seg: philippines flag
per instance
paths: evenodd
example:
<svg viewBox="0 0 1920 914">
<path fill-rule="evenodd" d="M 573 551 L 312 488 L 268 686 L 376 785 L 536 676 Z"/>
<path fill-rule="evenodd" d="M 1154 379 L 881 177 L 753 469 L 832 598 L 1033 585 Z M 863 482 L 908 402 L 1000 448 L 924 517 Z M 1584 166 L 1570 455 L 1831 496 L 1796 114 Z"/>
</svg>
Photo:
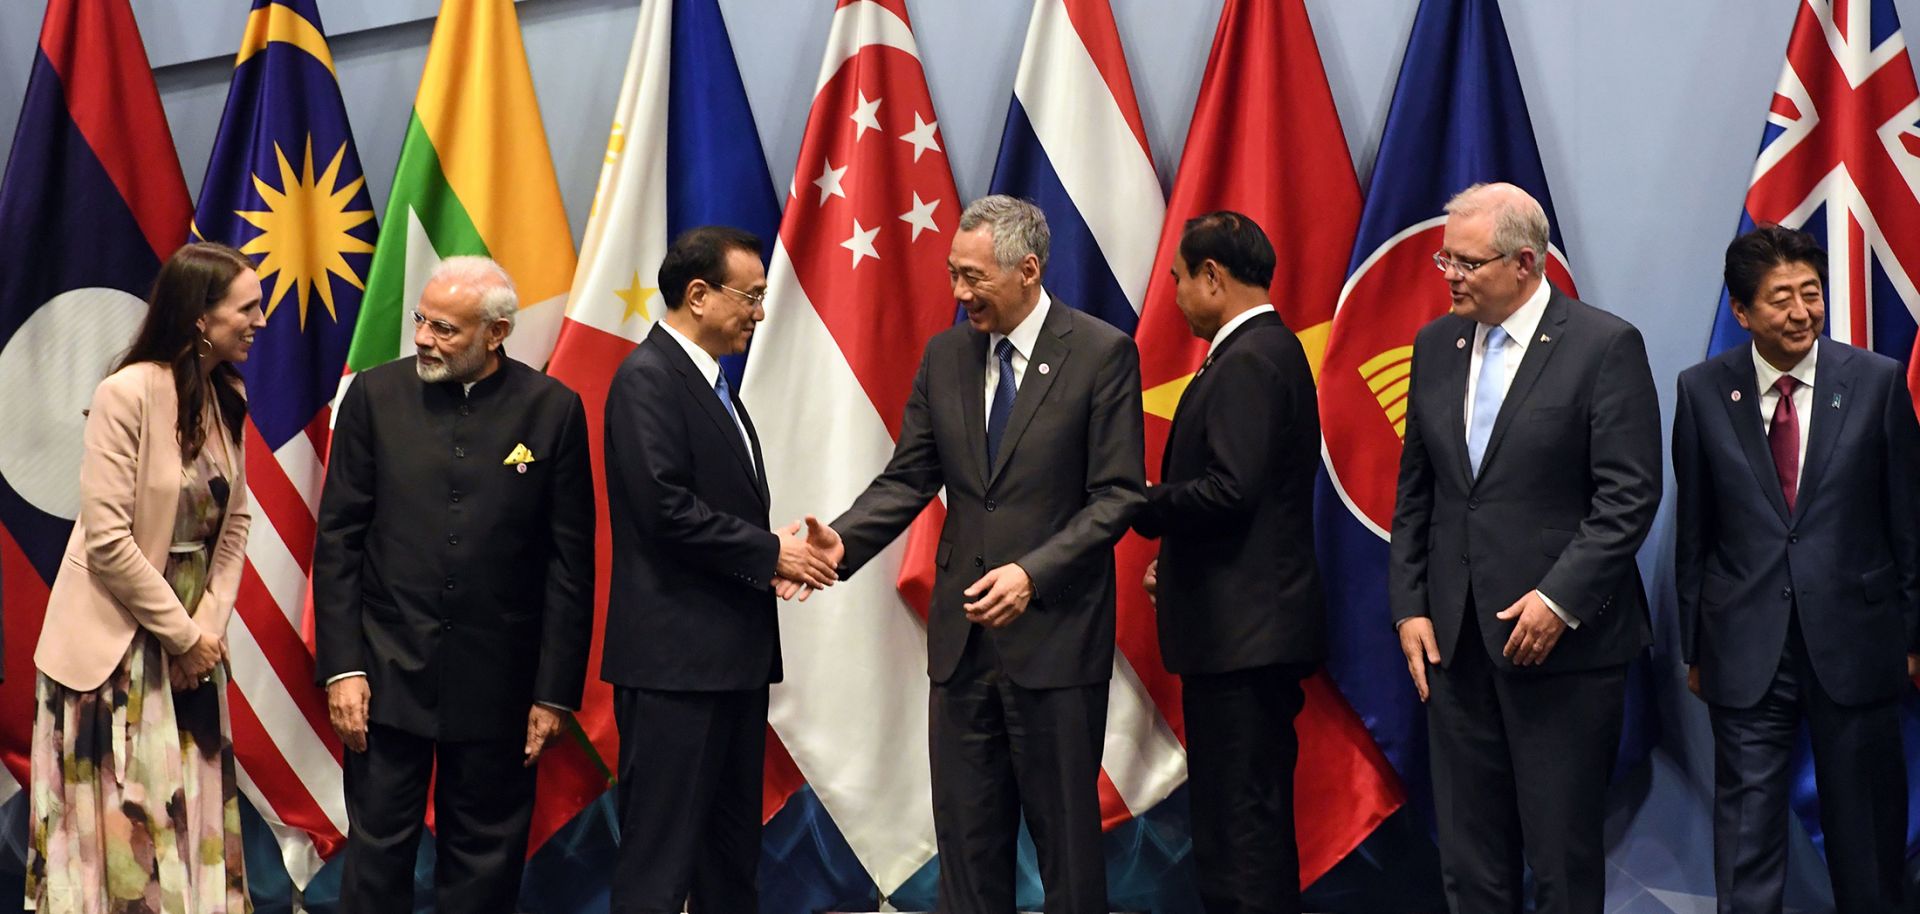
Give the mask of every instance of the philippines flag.
<svg viewBox="0 0 1920 914">
<path fill-rule="evenodd" d="M 549 373 L 580 394 L 586 406 L 596 491 L 604 499 L 606 470 L 602 456 L 605 401 L 614 370 L 664 313 L 655 278 L 670 239 L 682 230 L 702 224 L 729 224 L 759 234 L 771 248 L 779 218 L 778 205 L 725 24 L 715 0 L 648 0 L 642 5 L 608 139 L 606 157 Z M 574 717 L 586 742 L 565 747 L 567 765 L 542 767 L 540 819 L 546 832 L 604 790 L 619 755 L 610 686 L 591 675 L 581 709 Z M 603 614 L 610 580 L 610 514 L 603 503 L 597 514 L 595 612 Z M 776 741 L 769 741 L 769 816 L 800 784 Z M 598 673 L 603 646 L 604 625 L 595 621 L 589 669 Z M 599 775 L 598 785 L 579 763 L 588 757 Z M 736 380 L 739 360 L 728 359 Z"/>
<path fill-rule="evenodd" d="M 1096 315 L 1131 334 L 1146 296 L 1165 206 L 1117 29 L 1107 0 L 1040 0 L 1035 4 L 1016 77 L 991 190 L 1033 200 L 1046 214 L 1053 246 L 1043 282 L 1056 301 Z M 1186 779 L 1184 748 L 1148 685 L 1163 686 L 1169 677 L 1156 654 L 1130 658 L 1123 649 L 1115 654 L 1100 785 L 1103 822 L 1109 829 L 1158 804 Z M 916 533 L 937 541 L 937 528 L 916 528 Z M 1021 887 L 1039 899 L 1037 883 Z M 932 564 L 920 566 L 930 584 Z M 1130 589 L 1123 574 L 1120 590 Z"/>
<path fill-rule="evenodd" d="M 246 565 L 229 634 L 235 686 L 230 704 L 241 787 L 272 830 L 294 886 L 303 887 L 324 858 L 341 845 L 346 829 L 340 748 L 329 723 L 324 693 L 314 685 L 313 658 L 301 636 L 330 416 L 328 402 L 336 389 L 354 328 L 375 237 L 374 215 L 315 0 L 253 0 L 194 219 L 195 238 L 228 243 L 254 258 L 262 280 L 267 323 L 257 336 L 253 357 L 240 368 L 249 386 L 247 446 L 249 497 L 255 509 Z"/>
<path fill-rule="evenodd" d="M 1826 332 L 1833 338 L 1908 362 L 1910 388 L 1920 391 L 1920 353 L 1916 353 L 1916 317 L 1920 311 L 1920 147 L 1920 92 L 1892 0 L 1803 0 L 1770 108 L 1737 233 L 1767 222 L 1804 230 L 1821 240 L 1828 253 Z M 1793 808 L 1817 847 L 1824 849 L 1809 741 L 1803 731 L 1796 750 Z M 1709 355 L 1749 343 L 1749 337 L 1732 316 L 1724 288 L 1714 315 Z M 1920 766 L 1909 765 L 1908 856 L 1920 855 Z M 1901 713 L 1907 758 L 1920 758 L 1920 695 L 1908 693 Z"/>
<path fill-rule="evenodd" d="M 1344 258 L 1360 211 L 1360 191 L 1303 1 L 1229 0 L 1223 9 L 1159 241 L 1139 328 L 1150 479 L 1156 478 L 1175 406 L 1205 352 L 1205 343 L 1193 337 L 1176 305 L 1169 268 L 1186 220 L 1212 210 L 1230 209 L 1247 214 L 1270 235 L 1279 258 L 1273 302 L 1317 366 L 1333 312 Z M 1295 722 L 1301 751 L 1294 782 L 1302 884 L 1311 884 L 1354 849 L 1402 802 L 1398 782 L 1353 710 L 1323 673 L 1308 681 L 1306 706 Z M 1120 588 L 1118 636 L 1121 648 L 1148 680 L 1155 702 L 1176 733 L 1184 732 L 1177 681 L 1161 667 L 1152 607 L 1138 587 Z M 1138 582 L 1158 544 L 1129 535 L 1118 548 L 1120 580 Z"/>
<path fill-rule="evenodd" d="M 769 270 L 767 313 L 747 364 L 740 392 L 757 419 L 777 521 L 830 512 L 849 504 L 888 460 L 923 345 L 954 317 L 944 266 L 960 206 L 904 0 L 839 0 Z M 896 542 L 861 575 L 781 611 L 785 681 L 772 689 L 771 725 L 881 893 L 890 896 L 934 855 L 926 733 L 925 629 L 922 618 L 894 587 L 904 546 Z"/>
<path fill-rule="evenodd" d="M 1425 716 L 1408 676 L 1389 613 L 1386 589 L 1389 536 L 1401 446 L 1413 339 L 1417 329 L 1449 309 L 1448 292 L 1430 258 L 1441 246 L 1445 205 L 1452 195 L 1478 181 L 1506 181 L 1522 187 L 1544 206 L 1553 227 L 1546 277 L 1566 294 L 1575 294 L 1514 61 L 1496 0 L 1424 0 L 1415 16 L 1319 377 L 1325 467 L 1317 493 L 1318 546 L 1330 600 L 1330 672 L 1400 775 L 1417 807 L 1430 811 Z"/>
<path fill-rule="evenodd" d="M 5 174 L 0 180 L 0 248 L 18 268 L 0 269 L 0 383 L 8 392 L 0 401 L 0 581 L 4 598 L 6 680 L 0 687 L 1 792 L 14 793 L 27 772 L 35 680 L 32 658 L 52 581 L 78 509 L 83 417 L 94 388 L 128 346 L 145 312 L 144 298 L 163 260 L 181 244 L 193 212 L 150 68 L 128 0 L 50 0 Z"/>
</svg>

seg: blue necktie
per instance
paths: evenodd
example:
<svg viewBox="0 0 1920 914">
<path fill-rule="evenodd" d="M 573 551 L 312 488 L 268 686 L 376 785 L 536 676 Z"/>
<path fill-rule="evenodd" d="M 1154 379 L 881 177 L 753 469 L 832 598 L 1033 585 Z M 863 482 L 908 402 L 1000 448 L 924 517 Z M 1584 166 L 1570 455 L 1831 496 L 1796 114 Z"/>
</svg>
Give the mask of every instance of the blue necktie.
<svg viewBox="0 0 1920 914">
<path fill-rule="evenodd" d="M 746 445 L 750 464 L 752 452 L 751 441 L 747 439 L 744 430 L 744 426 L 740 421 L 731 397 L 726 376 L 723 372 L 717 375 L 714 386 L 714 390 L 730 418 L 734 421 L 737 430 L 741 433 L 743 441 Z"/>
<path fill-rule="evenodd" d="M 998 366 L 998 379 L 995 387 L 987 422 L 987 454 L 989 469 L 993 466 L 1014 403 L 1016 382 L 1012 358 L 1015 349 L 1009 340 L 1004 338 L 995 347 Z"/>
<path fill-rule="evenodd" d="M 1502 383 L 1505 369 L 1505 350 L 1510 337 L 1503 328 L 1496 325 L 1487 330 L 1485 350 L 1477 382 L 1473 405 L 1473 413 L 1467 436 L 1468 453 L 1474 475 L 1478 476 L 1505 393 Z"/>
</svg>

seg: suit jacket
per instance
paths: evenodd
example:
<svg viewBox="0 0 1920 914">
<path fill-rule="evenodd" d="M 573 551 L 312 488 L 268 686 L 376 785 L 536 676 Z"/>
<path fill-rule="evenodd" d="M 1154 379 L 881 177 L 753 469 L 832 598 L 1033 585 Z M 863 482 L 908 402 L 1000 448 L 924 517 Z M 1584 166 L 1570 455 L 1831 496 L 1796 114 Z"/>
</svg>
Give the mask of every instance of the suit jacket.
<svg viewBox="0 0 1920 914">
<path fill-rule="evenodd" d="M 832 525 L 845 541 L 844 571 L 849 575 L 896 538 L 944 485 L 947 513 L 935 557 L 935 586 L 928 621 L 929 675 L 936 683 L 951 679 L 974 625 L 965 618 L 963 591 L 989 569 L 1015 562 L 1030 576 L 1035 593 L 1025 613 L 1003 629 L 987 629 L 1008 676 L 1021 687 L 1040 689 L 1100 683 L 1110 679 L 1114 644 L 1114 545 L 1144 500 L 1144 440 L 1138 353 L 1130 337 L 1096 318 L 1073 310 L 1055 298 L 1037 338 L 994 465 L 987 467 L 984 394 L 989 335 L 960 323 L 929 340 L 916 375 L 894 452 L 885 469 Z"/>
<path fill-rule="evenodd" d="M 1161 483 L 1147 490 L 1147 503 L 1133 523 L 1142 535 L 1161 537 L 1157 622 L 1163 659 L 1168 670 L 1182 675 L 1221 673 L 1273 664 L 1315 664 L 1325 659 L 1325 602 L 1314 547 L 1313 512 L 1314 482 L 1319 463 L 1320 434 L 1314 379 L 1300 342 L 1276 314 L 1264 313 L 1246 321 L 1218 345 L 1182 395 L 1163 454 Z"/>
<path fill-rule="evenodd" d="M 594 505 L 584 409 L 578 396 L 559 382 L 502 354 L 500 368 L 464 393 L 459 382 L 424 383 L 410 358 L 362 371 L 347 390 L 337 415 L 319 517 L 314 565 L 318 680 L 360 670 L 370 679 L 371 720 L 425 737 L 450 741 L 511 738 L 524 734 L 528 709 L 535 701 L 575 708 L 581 697 L 592 624 Z M 507 463 L 523 446 L 532 461 Z"/>
<path fill-rule="evenodd" d="M 1484 648 L 1499 669 L 1514 669 L 1501 652 L 1515 625 L 1494 615 L 1537 588 L 1579 621 L 1536 670 L 1555 673 L 1623 664 L 1651 643 L 1647 603 L 1635 556 L 1654 517 L 1661 492 L 1659 407 L 1640 333 L 1631 324 L 1554 290 L 1496 419 L 1478 478 L 1472 474 L 1465 440 L 1464 401 L 1476 322 L 1448 314 L 1421 328 L 1416 337 L 1390 550 L 1390 598 L 1394 620 L 1431 616 L 1444 663 L 1450 663 L 1468 607 L 1475 609 Z"/>
<path fill-rule="evenodd" d="M 1747 708 L 1761 700 L 1784 653 L 1791 614 L 1797 608 L 1810 662 L 1822 686 L 1840 704 L 1858 705 L 1892 699 L 1906 689 L 1905 657 L 1920 630 L 1920 506 L 1915 497 L 1920 474 L 1920 434 L 1902 367 L 1891 359 L 1829 339 L 1820 340 L 1811 409 L 1801 419 L 1807 449 L 1793 512 L 1785 505 L 1760 414 L 1752 347 L 1741 345 L 1680 374 L 1672 453 L 1677 486 L 1676 575 L 1685 661 L 1700 667 L 1703 698 L 1718 705 Z"/>
<path fill-rule="evenodd" d="M 663 690 L 730 690 L 758 688 L 782 679 L 776 600 L 770 588 L 779 553 L 779 537 L 769 530 L 769 496 L 757 436 L 737 396 L 733 404 L 753 441 L 751 449 L 690 357 L 658 324 L 616 371 L 606 404 L 605 449 L 613 547 L 602 678 L 616 685 Z"/>
<path fill-rule="evenodd" d="M 171 655 L 186 652 L 206 633 L 224 637 L 245 559 L 245 545 L 250 525 L 242 443 L 229 440 L 223 427 L 203 445 L 224 469 L 230 484 L 225 516 L 211 554 L 208 587 L 191 615 L 162 575 L 172 541 L 181 490 L 182 455 L 177 436 L 178 400 L 170 367 L 153 361 L 129 365 L 98 384 L 86 419 L 80 481 L 80 513 L 52 588 L 34 658 L 36 667 L 54 681 L 81 692 L 98 688 L 117 667 L 140 627 L 152 632 Z"/>
</svg>

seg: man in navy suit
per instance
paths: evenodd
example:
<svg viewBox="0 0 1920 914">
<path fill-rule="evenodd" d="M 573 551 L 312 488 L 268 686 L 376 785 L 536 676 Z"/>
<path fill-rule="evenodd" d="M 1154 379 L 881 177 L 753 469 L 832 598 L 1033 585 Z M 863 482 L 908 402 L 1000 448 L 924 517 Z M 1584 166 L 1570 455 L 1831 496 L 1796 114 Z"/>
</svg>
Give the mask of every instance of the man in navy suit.
<svg viewBox="0 0 1920 914">
<path fill-rule="evenodd" d="M 1753 339 L 1680 374 L 1672 458 L 1678 487 L 1676 575 L 1689 687 L 1709 704 L 1715 747 L 1715 875 L 1720 912 L 1782 911 L 1791 754 L 1802 721 L 1811 733 L 1829 869 L 1838 911 L 1901 912 L 1907 801 L 1897 706 L 1916 667 L 1915 637 L 1920 621 L 1920 510 L 1915 497 L 1920 468 L 1920 432 L 1900 364 L 1822 335 L 1826 255 L 1806 233 L 1769 225 L 1740 236 L 1728 247 L 1724 272 L 1733 314 Z"/>
<path fill-rule="evenodd" d="M 657 273 L 666 313 L 614 374 L 606 401 L 605 456 L 612 543 L 611 587 L 606 614 L 602 678 L 613 685 L 619 749 L 620 850 L 612 878 L 611 909 L 616 914 L 663 914 L 687 910 L 701 914 L 757 911 L 761 789 L 770 684 L 783 678 L 775 595 L 783 579 L 821 588 L 832 582 L 832 567 L 789 528 L 771 531 L 765 463 L 747 408 L 730 389 L 717 359 L 744 350 L 763 312 L 766 281 L 757 237 L 732 227 L 706 226 L 687 230 L 673 241 Z"/>
<path fill-rule="evenodd" d="M 1449 906 L 1457 914 L 1522 910 L 1522 857 L 1533 870 L 1537 911 L 1601 914 L 1605 897 L 1604 795 L 1622 726 L 1626 664 L 1650 643 L 1649 615 L 1635 556 L 1655 515 L 1661 489 L 1658 400 L 1639 331 L 1620 318 L 1566 296 L 1543 279 L 1551 228 L 1541 205 L 1518 186 L 1495 184 L 1470 187 L 1449 202 L 1442 249 L 1433 258 L 1449 285 L 1452 310 L 1420 329 L 1415 341 L 1391 545 L 1391 607 L 1410 673 L 1428 712 L 1441 865 Z"/>
</svg>

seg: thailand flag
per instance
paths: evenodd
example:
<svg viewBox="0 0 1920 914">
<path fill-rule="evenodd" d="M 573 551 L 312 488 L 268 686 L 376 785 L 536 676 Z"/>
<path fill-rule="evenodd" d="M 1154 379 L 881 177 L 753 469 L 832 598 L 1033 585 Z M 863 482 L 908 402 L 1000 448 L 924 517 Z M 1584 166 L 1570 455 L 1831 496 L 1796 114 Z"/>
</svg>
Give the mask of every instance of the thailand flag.
<svg viewBox="0 0 1920 914">
<path fill-rule="evenodd" d="M 1131 334 L 1146 297 L 1165 207 L 1113 15 L 1106 0 L 1040 0 L 1034 5 L 990 189 L 1034 201 L 1045 213 L 1051 233 L 1051 253 L 1043 281 L 1055 301 L 1096 315 Z M 1110 828 L 1159 803 L 1186 779 L 1184 748 L 1146 683 L 1163 686 L 1171 677 L 1159 663 L 1158 652 L 1132 658 L 1122 649 L 1115 654 L 1100 785 L 1103 823 Z M 1132 578 L 1120 577 L 1120 590 L 1135 589 Z"/>
<path fill-rule="evenodd" d="M 128 347 L 145 312 L 144 298 L 160 265 L 185 239 L 192 209 L 149 65 L 128 0 L 50 0 L 4 178 L 0 178 L 0 246 L 14 266 L 0 271 L 0 390 L 0 495 L 0 585 L 4 586 L 5 680 L 0 696 L 0 757 L 10 778 L 0 779 L 0 788 L 11 794 L 27 775 L 35 683 L 34 652 L 50 588 L 78 510 L 83 418 L 94 388 Z"/>
</svg>

